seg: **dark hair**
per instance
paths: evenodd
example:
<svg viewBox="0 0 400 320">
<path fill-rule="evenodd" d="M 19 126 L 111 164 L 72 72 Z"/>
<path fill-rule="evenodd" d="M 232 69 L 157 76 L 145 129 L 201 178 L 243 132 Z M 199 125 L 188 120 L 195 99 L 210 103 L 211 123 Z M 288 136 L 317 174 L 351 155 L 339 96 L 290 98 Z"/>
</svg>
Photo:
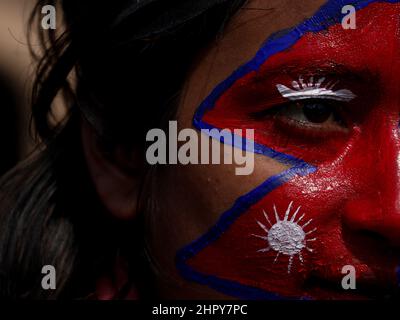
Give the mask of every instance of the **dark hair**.
<svg viewBox="0 0 400 320">
<path fill-rule="evenodd" d="M 39 37 L 44 52 L 40 57 L 32 98 L 32 123 L 41 142 L 38 148 L 30 157 L 4 176 L 0 183 L 0 297 L 38 299 L 71 298 L 86 298 L 92 293 L 99 275 L 111 268 L 117 254 L 130 256 L 131 281 L 142 282 L 149 280 L 141 275 L 146 271 L 139 254 L 141 245 L 140 221 L 124 222 L 114 221 L 101 205 L 91 183 L 83 156 L 80 134 L 81 121 L 87 121 L 96 133 L 104 152 L 111 151 L 116 145 L 126 147 L 143 146 L 147 129 L 162 126 L 163 122 L 174 117 L 175 103 L 190 68 L 201 49 L 217 36 L 229 17 L 243 4 L 244 0 L 123 0 L 119 1 L 39 0 L 31 19 L 31 26 L 37 24 L 41 7 L 45 5 L 58 5 L 63 10 L 65 30 L 62 34 L 40 30 Z M 44 291 L 41 287 L 41 270 L 44 265 L 55 265 L 57 272 L 57 290 Z M 52 107 L 55 97 L 62 93 L 68 116 L 56 123 L 52 120 Z M 33 53 L 38 55 L 36 46 L 32 44 Z M 68 81 L 73 72 L 76 80 Z M 123 245 L 129 241 L 129 252 Z M 135 274 L 140 274 L 140 279 L 135 279 Z"/>
</svg>

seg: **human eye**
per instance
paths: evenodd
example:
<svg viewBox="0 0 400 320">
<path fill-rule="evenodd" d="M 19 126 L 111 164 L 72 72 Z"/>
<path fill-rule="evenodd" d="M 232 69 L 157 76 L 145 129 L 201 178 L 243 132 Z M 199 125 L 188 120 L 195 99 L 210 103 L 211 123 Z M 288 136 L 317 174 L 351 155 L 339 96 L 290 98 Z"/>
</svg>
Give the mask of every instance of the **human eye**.
<svg viewBox="0 0 400 320">
<path fill-rule="evenodd" d="M 311 77 L 307 79 L 299 76 L 299 79 L 292 82 L 292 86 L 286 86 L 282 84 L 277 84 L 276 88 L 284 100 L 282 103 L 260 113 L 273 118 L 281 130 L 289 131 L 292 130 L 296 133 L 318 137 L 318 135 L 323 136 L 334 133 L 344 133 L 348 131 L 349 124 L 346 118 L 346 105 L 350 103 L 356 96 L 351 90 L 345 89 L 335 89 L 339 81 L 327 80 L 323 77 L 319 78 Z"/>
<path fill-rule="evenodd" d="M 344 132 L 347 128 L 346 122 L 341 112 L 342 108 L 340 104 L 329 101 L 326 99 L 305 99 L 305 100 L 290 102 L 281 107 L 276 113 L 275 116 L 276 120 L 281 121 L 283 125 L 294 126 L 309 130 L 330 131 L 328 132 L 339 131 Z"/>
</svg>

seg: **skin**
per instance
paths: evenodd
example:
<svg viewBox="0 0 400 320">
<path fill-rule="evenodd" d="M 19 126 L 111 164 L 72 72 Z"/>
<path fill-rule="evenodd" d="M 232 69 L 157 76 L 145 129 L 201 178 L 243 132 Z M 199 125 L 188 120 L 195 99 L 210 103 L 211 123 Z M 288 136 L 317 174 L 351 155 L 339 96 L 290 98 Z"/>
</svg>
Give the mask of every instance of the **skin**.
<svg viewBox="0 0 400 320">
<path fill-rule="evenodd" d="M 245 97 L 253 97 L 264 92 L 251 84 L 255 75 L 248 77 L 244 90 L 233 88 L 224 93 L 225 99 L 205 116 L 205 120 L 215 126 L 234 128 L 239 120 L 242 128 L 255 128 L 257 142 L 283 153 L 292 155 L 318 168 L 314 173 L 296 177 L 260 200 L 214 243 L 186 262 L 197 271 L 232 280 L 286 297 L 309 297 L 319 299 L 339 299 L 368 298 L 385 295 L 396 287 L 395 270 L 398 261 L 396 247 L 399 242 L 398 193 L 398 93 L 391 68 L 396 68 L 397 46 L 387 46 L 398 41 L 397 35 L 377 41 L 379 32 L 388 27 L 376 18 L 376 30 L 366 34 L 365 38 L 338 30 L 317 39 L 311 37 L 302 39 L 292 51 L 266 63 L 265 69 L 276 67 L 280 75 L 263 83 L 269 99 L 277 92 L 270 89 L 278 83 L 288 85 L 299 77 L 283 71 L 284 66 L 301 67 L 292 74 L 315 73 L 315 65 L 320 65 L 319 72 L 335 58 L 337 63 L 352 71 L 349 78 L 344 77 L 340 86 L 349 87 L 360 96 L 345 126 L 331 120 L 322 125 L 304 128 L 305 123 L 293 123 L 288 112 L 251 121 L 237 101 L 228 106 L 223 101 L 233 101 Z M 189 299 L 200 298 L 233 298 L 208 287 L 184 279 L 177 271 L 175 261 L 177 252 L 205 234 L 233 204 L 241 196 L 247 194 L 269 178 L 287 171 L 291 166 L 261 155 L 255 155 L 255 172 L 248 176 L 235 176 L 235 165 L 211 165 L 167 166 L 156 169 L 151 198 L 154 204 L 146 213 L 147 242 L 159 295 L 165 298 Z M 185 85 L 177 117 L 180 128 L 191 128 L 194 114 L 201 103 L 217 85 L 254 56 L 267 38 L 275 32 L 295 26 L 308 17 L 312 16 L 325 1 L 310 0 L 305 2 L 253 0 L 249 2 L 231 21 L 221 37 L 199 56 Z M 294 209 L 301 205 L 308 219 L 314 219 L 309 230 L 316 228 L 313 252 L 304 252 L 304 264 L 295 258 L 292 273 L 288 274 L 288 256 L 273 262 L 277 252 L 255 253 L 266 244 L 262 240 L 249 237 L 251 233 L 262 235 L 262 231 L 255 221 L 265 221 L 261 213 L 265 209 L 270 217 L 275 204 L 282 217 L 290 201 L 295 201 Z M 106 207 L 116 216 L 126 219 L 138 214 L 133 204 L 137 198 L 141 176 L 129 176 L 120 168 L 127 163 L 117 154 L 111 163 L 102 158 L 89 128 L 84 127 L 83 134 L 84 147 L 90 170 L 98 192 Z M 350 293 L 340 289 L 341 269 L 345 265 L 355 265 L 360 289 Z M 370 20 L 380 16 L 377 7 L 360 14 L 360 28 L 367 28 Z M 389 9 L 389 28 L 393 30 L 397 27 L 395 16 L 400 10 L 397 6 Z M 379 86 L 384 94 L 372 94 L 369 84 L 375 77 L 386 86 Z M 137 158 L 132 158 L 129 165 L 138 170 L 143 164 Z M 277 122 L 291 133 L 285 135 L 275 127 Z M 391 58 L 384 61 L 380 57 L 381 48 L 386 48 L 385 55 Z M 244 106 L 256 113 L 260 111 L 254 105 Z M 315 52 L 327 52 L 316 59 Z M 359 51 L 368 52 L 363 60 Z M 249 8 L 262 8 L 267 10 L 249 10 Z M 370 68 L 364 73 L 366 64 Z"/>
<path fill-rule="evenodd" d="M 18 115 L 19 135 L 18 152 L 21 158 L 25 157 L 33 149 L 33 142 L 28 133 L 29 121 L 28 99 L 23 98 L 29 96 L 28 93 L 31 87 L 34 65 L 31 59 L 28 46 L 25 40 L 25 26 L 35 1 L 27 0 L 18 2 L 12 1 L 1 1 L 0 6 L 0 46 L 1 50 L 0 57 L 0 72 L 2 77 L 9 79 L 11 84 L 16 87 L 17 91 L 23 92 L 18 99 Z M 29 74 L 29 79 L 26 78 Z"/>
</svg>

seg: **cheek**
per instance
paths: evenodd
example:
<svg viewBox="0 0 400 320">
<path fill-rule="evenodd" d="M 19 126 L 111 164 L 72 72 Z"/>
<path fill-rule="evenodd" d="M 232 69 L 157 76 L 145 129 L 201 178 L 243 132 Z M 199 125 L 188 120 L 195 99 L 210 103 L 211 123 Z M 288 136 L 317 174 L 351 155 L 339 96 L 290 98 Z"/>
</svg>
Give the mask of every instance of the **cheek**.
<svg viewBox="0 0 400 320">
<path fill-rule="evenodd" d="M 211 226 L 219 220 L 221 213 L 225 211 L 239 198 L 253 189 L 255 184 L 260 184 L 267 179 L 287 169 L 287 167 L 265 157 L 256 157 L 255 171 L 252 175 L 239 177 L 235 175 L 235 166 L 229 165 L 214 165 L 170 166 L 162 168 L 156 177 L 157 184 L 154 193 L 155 205 L 147 222 L 150 229 L 151 254 L 166 275 L 176 277 L 178 276 L 175 264 L 176 254 L 181 248 L 209 231 Z M 184 286 L 188 290 L 197 285 L 190 282 L 185 282 Z"/>
<path fill-rule="evenodd" d="M 213 244 L 206 247 L 195 256 L 188 260 L 188 265 L 204 274 L 212 274 L 223 279 L 227 279 L 253 287 L 257 287 L 269 292 L 277 292 L 286 296 L 300 296 L 307 295 L 302 287 L 304 280 L 310 276 L 310 272 L 324 274 L 329 273 L 330 280 L 339 277 L 342 264 L 349 258 L 341 238 L 341 222 L 338 213 L 341 209 L 343 194 L 337 187 L 338 182 L 343 180 L 331 175 L 328 182 L 321 180 L 321 173 L 316 173 L 303 178 L 297 178 L 286 184 L 275 189 L 255 204 L 248 207 L 245 201 L 233 207 L 232 211 L 224 214 L 235 216 L 235 210 L 245 210 L 244 214 L 239 216 L 222 234 Z M 258 191 L 262 192 L 264 187 L 268 189 L 272 184 L 263 186 Z M 326 269 L 328 264 L 332 270 Z M 220 222 L 220 228 L 225 221 Z M 332 193 L 333 188 L 338 191 Z M 208 240 L 213 240 L 211 235 Z M 257 196 L 253 192 L 252 197 Z"/>
</svg>

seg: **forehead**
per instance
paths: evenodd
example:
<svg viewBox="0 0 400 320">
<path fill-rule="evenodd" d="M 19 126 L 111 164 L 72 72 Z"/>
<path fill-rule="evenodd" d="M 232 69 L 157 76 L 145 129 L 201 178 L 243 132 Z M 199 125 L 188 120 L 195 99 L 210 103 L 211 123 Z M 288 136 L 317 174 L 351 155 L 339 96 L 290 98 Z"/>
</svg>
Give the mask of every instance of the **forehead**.
<svg viewBox="0 0 400 320">
<path fill-rule="evenodd" d="M 370 75 L 378 72 L 382 75 L 391 77 L 400 65 L 397 58 L 399 53 L 399 40 L 400 4 L 398 0 L 375 1 L 371 0 L 357 1 L 341 1 L 331 0 L 326 3 L 314 16 L 295 26 L 276 33 L 268 37 L 266 42 L 259 49 L 256 54 L 237 70 L 230 80 L 234 80 L 253 72 L 258 72 L 262 75 L 272 75 L 276 73 L 295 73 L 300 70 L 312 72 L 321 71 L 331 73 L 358 73 L 364 75 Z M 354 10 L 353 19 L 356 25 L 355 29 L 346 29 L 342 23 L 347 13 L 342 9 L 350 4 Z M 255 32 L 260 34 L 265 31 L 261 27 Z"/>
<path fill-rule="evenodd" d="M 309 28 L 312 29 L 314 23 L 316 28 L 327 23 L 330 23 L 330 19 L 338 19 L 339 21 L 319 32 L 312 32 L 307 34 L 299 40 L 293 48 L 297 50 L 298 58 L 311 57 L 316 60 L 334 60 L 341 64 L 349 64 L 360 67 L 365 66 L 371 68 L 375 67 L 390 66 L 394 59 L 399 53 L 399 41 L 400 3 L 364 1 L 366 6 L 361 6 L 356 12 L 354 16 L 356 23 L 356 29 L 347 29 L 343 28 L 341 19 L 343 19 L 344 14 L 338 16 L 341 12 L 334 11 L 341 8 L 332 7 L 326 10 L 329 16 L 325 20 L 317 21 L 310 21 Z M 321 19 L 324 19 L 324 14 L 321 14 Z"/>
<path fill-rule="evenodd" d="M 219 83 L 225 79 L 237 68 L 253 58 L 253 57 L 270 35 L 281 30 L 291 28 L 313 15 L 327 0 L 306 0 L 302 1 L 282 0 L 249 0 L 229 22 L 225 28 L 223 34 L 215 41 L 210 46 L 206 51 L 201 53 L 199 59 L 194 66 L 189 80 L 190 96 L 192 97 L 196 96 L 197 100 L 191 101 L 195 98 L 188 98 L 190 107 L 194 108 L 199 103 L 198 99 L 202 99 Z"/>
<path fill-rule="evenodd" d="M 261 75 L 287 74 L 293 76 L 312 74 L 327 74 L 346 75 L 356 81 L 372 82 L 390 90 L 393 77 L 400 69 L 400 62 L 398 58 L 400 53 L 400 2 L 394 1 L 360 1 L 354 6 L 357 10 L 354 15 L 356 29 L 346 29 L 341 25 L 344 15 L 342 11 L 343 6 L 341 1 L 331 1 L 316 15 L 299 26 L 280 35 L 276 39 L 270 38 L 267 43 L 258 53 L 262 64 L 254 66 Z M 268 51 L 272 52 L 271 56 L 263 53 Z"/>
<path fill-rule="evenodd" d="M 388 60 L 383 58 L 390 56 L 395 56 L 399 55 L 400 35 L 400 4 L 398 0 L 375 1 L 371 0 L 357 1 L 340 1 L 330 0 L 313 17 L 293 27 L 287 28 L 269 37 L 267 43 L 262 46 L 257 55 L 261 58 L 262 52 L 267 50 L 279 55 L 282 65 L 287 67 L 290 59 L 291 64 L 298 62 L 304 63 L 305 58 L 318 61 L 334 59 L 341 64 L 349 63 L 370 66 L 371 62 L 369 59 L 377 57 L 375 61 L 382 65 L 388 64 Z M 348 12 L 342 9 L 348 4 L 352 5 L 355 10 L 353 18 L 356 23 L 355 29 L 347 29 L 343 27 L 342 22 Z M 260 26 L 255 33 L 263 34 L 262 22 L 260 21 Z M 270 55 L 270 60 L 274 59 L 274 55 Z M 349 59 L 356 54 L 356 59 Z"/>
<path fill-rule="evenodd" d="M 249 2 L 232 22 L 225 35 L 228 44 L 233 34 L 233 40 L 226 48 L 234 51 L 232 42 L 236 44 L 236 51 L 246 51 L 248 46 L 254 50 L 255 39 L 263 39 L 257 49 L 265 50 L 266 46 L 261 44 L 267 39 L 277 50 L 282 66 L 287 66 L 289 61 L 293 64 L 297 59 L 304 64 L 306 59 L 323 61 L 335 58 L 339 64 L 348 64 L 375 67 L 388 65 L 388 60 L 381 58 L 389 56 L 396 56 L 399 52 L 400 26 L 400 3 L 396 0 L 377 1 L 372 0 L 350 1 L 339 1 L 333 0 L 324 2 L 324 6 L 310 19 L 308 10 L 316 10 L 321 3 L 317 1 L 305 1 L 309 6 L 299 7 L 293 2 L 284 1 L 279 5 L 274 6 L 273 1 L 254 0 Z M 345 29 L 342 25 L 342 21 L 348 12 L 342 10 L 349 5 L 353 6 L 356 11 L 354 17 L 356 24 L 356 29 Z M 291 48 L 292 55 L 285 55 L 283 51 Z M 305 22 L 299 24 L 297 20 L 303 17 Z M 274 43 L 272 38 L 280 39 Z M 287 37 L 283 36 L 286 33 L 291 33 Z M 371 58 L 379 58 L 372 62 Z M 237 54 L 227 51 L 234 56 Z M 284 10 L 288 14 L 281 14 Z M 297 10 L 296 15 L 292 10 Z M 293 26 L 290 22 L 296 22 Z M 271 29 L 273 34 L 271 38 Z"/>
</svg>

